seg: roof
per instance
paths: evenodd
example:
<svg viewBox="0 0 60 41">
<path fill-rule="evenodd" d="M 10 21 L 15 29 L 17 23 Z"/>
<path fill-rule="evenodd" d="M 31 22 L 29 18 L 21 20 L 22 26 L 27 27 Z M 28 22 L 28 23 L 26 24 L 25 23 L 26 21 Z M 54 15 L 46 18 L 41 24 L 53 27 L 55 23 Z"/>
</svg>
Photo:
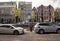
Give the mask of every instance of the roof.
<svg viewBox="0 0 60 41">
<path fill-rule="evenodd" d="M 15 25 L 13 24 L 0 24 L 0 26 L 3 25 Z"/>
</svg>

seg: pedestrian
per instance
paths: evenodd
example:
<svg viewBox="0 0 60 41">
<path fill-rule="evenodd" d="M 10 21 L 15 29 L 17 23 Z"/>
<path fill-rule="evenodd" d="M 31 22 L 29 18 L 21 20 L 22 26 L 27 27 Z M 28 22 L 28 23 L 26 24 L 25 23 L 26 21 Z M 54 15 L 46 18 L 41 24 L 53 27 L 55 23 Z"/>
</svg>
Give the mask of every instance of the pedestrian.
<svg viewBox="0 0 60 41">
<path fill-rule="evenodd" d="M 32 32 L 33 28 L 33 23 L 30 23 L 30 32 Z"/>
</svg>

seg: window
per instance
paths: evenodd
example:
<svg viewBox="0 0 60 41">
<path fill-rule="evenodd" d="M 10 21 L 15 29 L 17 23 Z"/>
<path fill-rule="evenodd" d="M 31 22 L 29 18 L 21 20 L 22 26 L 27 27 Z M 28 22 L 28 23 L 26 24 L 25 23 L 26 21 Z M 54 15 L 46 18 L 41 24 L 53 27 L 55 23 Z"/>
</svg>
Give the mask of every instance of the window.
<svg viewBox="0 0 60 41">
<path fill-rule="evenodd" d="M 38 25 L 45 26 L 51 26 L 51 25 L 47 23 L 43 23 Z"/>
<path fill-rule="evenodd" d="M 19 25 L 12 25 L 15 27 L 22 27 Z"/>
<path fill-rule="evenodd" d="M 56 24 L 59 26 L 60 26 L 60 24 Z"/>
<path fill-rule="evenodd" d="M 11 27 L 8 25 L 3 25 L 1 26 L 0 27 L 9 28 Z"/>
</svg>

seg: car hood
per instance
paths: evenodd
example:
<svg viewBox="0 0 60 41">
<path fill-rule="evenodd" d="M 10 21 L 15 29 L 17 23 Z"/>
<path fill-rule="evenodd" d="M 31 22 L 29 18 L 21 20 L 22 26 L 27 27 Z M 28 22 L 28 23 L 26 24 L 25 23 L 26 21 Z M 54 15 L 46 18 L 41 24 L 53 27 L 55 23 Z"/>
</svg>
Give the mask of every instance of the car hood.
<svg viewBox="0 0 60 41">
<path fill-rule="evenodd" d="M 17 27 L 14 29 L 24 29 L 21 27 Z"/>
</svg>

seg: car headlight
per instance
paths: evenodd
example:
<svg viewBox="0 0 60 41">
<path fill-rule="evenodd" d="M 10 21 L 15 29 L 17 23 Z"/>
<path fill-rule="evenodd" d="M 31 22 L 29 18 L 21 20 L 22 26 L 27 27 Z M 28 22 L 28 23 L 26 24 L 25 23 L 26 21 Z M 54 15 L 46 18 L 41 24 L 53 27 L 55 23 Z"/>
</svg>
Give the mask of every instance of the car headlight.
<svg viewBox="0 0 60 41">
<path fill-rule="evenodd" d="M 18 30 L 22 30 L 24 29 L 20 29 Z"/>
</svg>

